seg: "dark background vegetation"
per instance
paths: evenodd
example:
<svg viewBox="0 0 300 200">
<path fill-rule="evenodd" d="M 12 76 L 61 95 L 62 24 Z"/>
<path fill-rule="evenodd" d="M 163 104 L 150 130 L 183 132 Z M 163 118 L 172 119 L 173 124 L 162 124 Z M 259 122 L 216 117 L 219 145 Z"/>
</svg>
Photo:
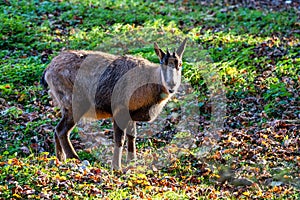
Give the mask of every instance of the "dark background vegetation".
<svg viewBox="0 0 300 200">
<path fill-rule="evenodd" d="M 98 1 L 94 0 L 50 1 L 31 0 L 27 1 L 5 0 L 0 2 L 0 173 L 0 198 L 36 198 L 55 199 L 108 198 L 121 199 L 125 198 L 208 199 L 216 198 L 245 199 L 281 198 L 298 199 L 300 186 L 300 157 L 299 153 L 300 105 L 299 91 L 300 87 L 300 1 L 172 1 Z M 81 163 L 73 160 L 66 163 L 60 163 L 55 160 L 52 139 L 54 128 L 59 119 L 59 110 L 52 107 L 52 103 L 47 93 L 39 84 L 42 73 L 53 57 L 65 49 L 101 50 L 117 54 L 131 54 L 144 57 L 154 62 L 158 62 L 152 47 L 154 40 L 164 46 L 175 46 L 185 37 L 189 37 L 189 44 L 184 57 L 183 79 L 193 87 L 200 113 L 197 121 L 199 129 L 192 137 L 195 143 L 182 154 L 178 155 L 166 166 L 159 169 L 149 166 L 137 168 L 122 175 L 111 174 L 109 167 L 89 154 L 78 135 L 79 129 L 73 130 L 72 140 L 81 157 L 90 161 Z M 223 128 L 219 131 L 220 140 L 211 140 L 205 131 L 210 129 L 212 107 L 209 86 L 204 74 L 206 68 L 215 70 L 226 91 L 227 107 Z M 172 146 L 169 142 L 177 135 L 176 118 L 169 112 L 168 117 L 159 121 L 164 127 L 146 140 L 141 137 L 139 141 L 139 151 L 155 157 L 153 153 L 143 150 Z M 205 158 L 200 159 L 197 154 L 207 142 L 216 147 L 207 152 Z M 101 125 L 111 134 L 109 123 L 105 120 Z M 187 106 L 189 102 L 184 100 L 180 107 Z M 170 110 L 175 113 L 181 111 L 175 108 Z"/>
</svg>

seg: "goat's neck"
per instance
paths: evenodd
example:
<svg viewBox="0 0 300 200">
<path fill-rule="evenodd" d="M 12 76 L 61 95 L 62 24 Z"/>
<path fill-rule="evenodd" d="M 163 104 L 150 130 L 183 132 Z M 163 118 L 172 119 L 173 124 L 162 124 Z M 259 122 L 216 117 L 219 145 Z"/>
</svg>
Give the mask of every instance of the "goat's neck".
<svg viewBox="0 0 300 200">
<path fill-rule="evenodd" d="M 159 74 L 158 78 L 159 76 L 159 83 L 165 88 L 167 88 L 166 85 L 165 79 L 163 74 L 162 67 L 161 65 L 160 65 L 157 70 L 157 74 Z"/>
<path fill-rule="evenodd" d="M 174 94 L 170 94 L 168 91 L 168 87 L 166 82 L 165 79 L 162 69 L 162 66 L 161 66 L 158 68 L 159 72 L 158 70 L 159 75 L 156 77 L 159 77 L 158 83 L 161 84 L 163 93 L 168 95 L 166 96 L 169 98 Z"/>
</svg>

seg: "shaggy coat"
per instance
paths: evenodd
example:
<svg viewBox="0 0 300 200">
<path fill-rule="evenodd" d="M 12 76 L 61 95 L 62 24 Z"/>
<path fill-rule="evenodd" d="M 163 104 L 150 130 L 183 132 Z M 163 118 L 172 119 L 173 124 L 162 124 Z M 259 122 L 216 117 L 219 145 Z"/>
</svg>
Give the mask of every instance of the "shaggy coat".
<svg viewBox="0 0 300 200">
<path fill-rule="evenodd" d="M 155 119 L 167 101 L 176 91 L 180 85 L 182 56 L 186 42 L 186 38 L 177 51 L 172 54 L 168 51 L 166 53 L 160 49 L 155 42 L 154 49 L 160 60 L 160 65 L 154 64 L 143 58 L 130 56 L 116 56 L 102 52 L 92 51 L 66 51 L 61 53 L 53 59 L 44 72 L 41 82 L 45 87 L 49 86 L 49 91 L 56 105 L 60 107 L 62 114 L 62 118 L 55 130 L 55 140 L 56 154 L 59 160 L 63 160 L 67 158 L 75 158 L 79 159 L 69 139 L 69 135 L 74 126 L 82 117 L 86 117 L 96 119 L 113 118 L 115 147 L 113 161 L 112 165 L 114 169 L 121 169 L 121 154 L 126 134 L 128 139 L 128 155 L 127 160 L 136 159 L 135 146 L 136 126 L 134 121 L 150 121 Z"/>
</svg>

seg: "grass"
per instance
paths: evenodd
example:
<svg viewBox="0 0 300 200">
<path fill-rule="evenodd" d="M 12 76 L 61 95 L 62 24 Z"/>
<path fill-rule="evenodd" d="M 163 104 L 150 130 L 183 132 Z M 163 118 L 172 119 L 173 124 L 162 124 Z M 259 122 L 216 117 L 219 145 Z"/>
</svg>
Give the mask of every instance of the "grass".
<svg viewBox="0 0 300 200">
<path fill-rule="evenodd" d="M 0 198 L 58 198 L 90 199 L 95 198 L 122 199 L 126 198 L 179 199 L 197 198 L 244 199 L 250 198 L 295 199 L 299 198 L 299 137 L 299 101 L 300 57 L 299 12 L 295 9 L 253 9 L 242 6 L 229 6 L 218 4 L 201 6 L 195 1 L 174 1 L 174 3 L 161 1 L 50 1 L 17 1 L 13 0 L 0 2 L 0 137 Z M 54 157 L 53 136 L 54 127 L 59 119 L 59 110 L 51 106 L 51 99 L 38 83 L 43 71 L 52 59 L 63 49 L 80 49 L 99 50 L 116 54 L 130 54 L 140 56 L 159 63 L 153 50 L 153 42 L 157 41 L 161 46 L 175 47 L 185 36 L 190 39 L 184 56 L 183 81 L 192 88 L 192 93 L 176 97 L 167 107 L 159 119 L 152 125 L 144 130 L 153 132 L 138 139 L 139 155 L 143 157 L 138 168 L 121 175 L 111 173 L 109 166 L 91 154 L 106 156 L 105 152 L 111 150 L 103 146 L 104 151 L 95 149 L 84 150 L 81 133 L 85 130 L 81 127 L 75 129 L 72 139 L 82 159 L 90 160 L 91 164 L 79 163 L 73 160 L 65 163 L 58 163 Z M 209 135 L 217 122 L 218 111 L 223 111 L 225 118 L 217 141 Z M 101 126 L 101 131 L 111 137 L 111 126 L 104 121 L 91 127 L 92 132 Z M 218 97 L 226 100 L 226 110 L 219 108 Z"/>
</svg>

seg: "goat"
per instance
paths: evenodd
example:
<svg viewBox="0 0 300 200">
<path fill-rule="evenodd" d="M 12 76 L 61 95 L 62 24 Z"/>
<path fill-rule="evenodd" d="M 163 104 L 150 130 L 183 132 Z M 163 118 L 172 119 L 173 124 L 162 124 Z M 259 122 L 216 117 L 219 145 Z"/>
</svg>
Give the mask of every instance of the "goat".
<svg viewBox="0 0 300 200">
<path fill-rule="evenodd" d="M 185 39 L 177 50 L 172 53 L 163 51 L 155 41 L 154 46 L 154 50 L 160 61 L 160 65 L 152 63 L 145 59 L 128 55 L 122 56 L 118 56 L 98 51 L 93 51 L 71 50 L 62 52 L 54 58 L 44 72 L 41 81 L 45 88 L 50 87 L 49 91 L 53 100 L 60 108 L 62 114 L 62 118 L 56 127 L 54 135 L 56 156 L 61 162 L 67 158 L 79 158 L 72 145 L 69 138 L 70 132 L 79 120 L 83 117 L 87 117 L 97 119 L 112 118 L 114 131 L 114 150 L 112 164 L 112 168 L 116 170 L 121 170 L 121 156 L 126 134 L 128 140 L 127 149 L 127 162 L 131 161 L 136 159 L 136 148 L 135 144 L 136 136 L 136 121 L 153 121 L 161 111 L 163 107 L 170 98 L 177 90 L 181 82 L 181 74 L 182 56 L 186 45 L 187 39 Z"/>
</svg>

